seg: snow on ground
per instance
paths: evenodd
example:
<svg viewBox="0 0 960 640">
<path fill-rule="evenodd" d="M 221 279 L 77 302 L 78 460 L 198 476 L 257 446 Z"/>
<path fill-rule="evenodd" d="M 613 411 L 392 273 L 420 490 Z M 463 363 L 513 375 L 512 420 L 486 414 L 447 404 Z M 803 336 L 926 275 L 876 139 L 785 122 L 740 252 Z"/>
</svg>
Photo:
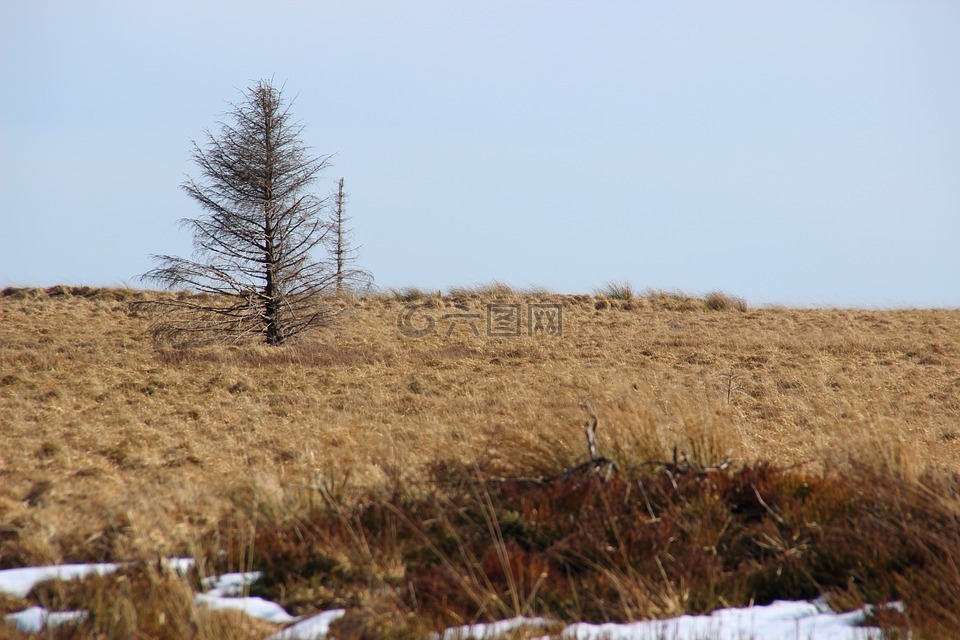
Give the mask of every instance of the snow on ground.
<svg viewBox="0 0 960 640">
<path fill-rule="evenodd" d="M 590 624 L 578 623 L 569 625 L 560 632 L 559 638 L 581 640 L 741 640 L 748 638 L 755 640 L 859 640 L 881 639 L 882 635 L 879 629 L 859 626 L 869 613 L 868 609 L 841 614 L 834 613 L 822 602 L 796 602 L 778 601 L 770 605 L 718 610 L 709 615 L 699 616 L 683 616 L 670 619 L 623 623 Z M 448 629 L 437 637 L 443 640 L 492 639 L 519 627 L 547 626 L 552 622 L 543 618 L 515 618 L 490 624 L 478 624 Z M 557 636 L 543 636 L 540 640 Z"/>
<path fill-rule="evenodd" d="M 435 637 L 444 640 L 460 640 L 494 638 L 500 636 L 518 628 L 529 627 L 541 627 L 553 625 L 554 622 L 546 618 L 515 617 L 511 619 L 485 624 L 476 624 L 450 628 Z"/>
<path fill-rule="evenodd" d="M 718 610 L 709 615 L 619 624 L 571 624 L 562 630 L 559 637 L 576 640 L 740 640 L 746 638 L 762 640 L 869 640 L 882 638 L 880 629 L 861 627 L 869 613 L 870 607 L 842 614 L 833 613 L 824 602 L 794 602 L 778 601 L 770 605 Z M 259 571 L 212 576 L 201 581 L 206 592 L 195 595 L 197 604 L 214 609 L 233 609 L 276 624 L 294 624 L 270 636 L 267 640 L 319 640 L 326 637 L 331 623 L 345 615 L 344 609 L 331 610 L 302 620 L 287 613 L 279 604 L 257 597 L 240 597 L 260 576 Z M 54 579 L 65 580 L 112 573 L 124 565 L 105 563 L 64 565 L 4 570 L 0 571 L 0 593 L 24 599 L 39 582 Z M 553 623 L 546 618 L 514 618 L 493 623 L 468 625 L 448 629 L 434 637 L 438 640 L 493 639 L 518 627 L 543 627 Z M 37 633 L 47 628 L 83 619 L 87 615 L 84 611 L 52 612 L 35 606 L 4 617 L 5 622 L 27 633 Z M 166 565 L 182 573 L 194 565 L 191 559 L 173 559 L 166 561 Z"/>
<path fill-rule="evenodd" d="M 170 558 L 161 560 L 162 566 L 173 570 L 182 575 L 185 575 L 190 569 L 194 567 L 196 563 L 193 558 Z"/>
<path fill-rule="evenodd" d="M 55 579 L 66 580 L 86 577 L 93 574 L 106 575 L 114 572 L 120 567 L 116 563 L 103 563 L 101 564 L 71 564 L 30 568 L 11 569 L 0 571 L 0 593 L 11 595 L 21 599 L 25 598 L 36 585 L 42 582 Z"/>
<path fill-rule="evenodd" d="M 262 577 L 262 572 L 256 571 L 252 572 L 236 573 L 230 573 L 204 578 L 201 582 L 205 590 L 204 593 L 211 596 L 224 597 L 243 595 L 245 589 Z"/>
<path fill-rule="evenodd" d="M 23 611 L 5 616 L 5 621 L 24 633 L 39 633 L 45 629 L 55 627 L 66 623 L 79 621 L 86 617 L 87 613 L 83 611 L 51 612 L 42 607 L 34 606 Z"/>
<path fill-rule="evenodd" d="M 319 640 L 325 638 L 329 630 L 330 624 L 345 615 L 345 609 L 338 609 L 324 612 L 320 614 L 306 619 L 268 637 L 267 640 Z"/>
<path fill-rule="evenodd" d="M 264 620 L 276 624 L 286 624 L 297 621 L 301 618 L 292 616 L 288 613 L 278 604 L 259 597 L 242 597 L 248 587 L 261 577 L 262 572 L 231 573 L 205 578 L 201 581 L 206 592 L 196 595 L 196 603 L 215 610 L 227 609 L 243 611 L 246 615 Z"/>
<path fill-rule="evenodd" d="M 277 603 L 258 597 L 227 597 L 205 594 L 196 594 L 196 604 L 215 610 L 239 610 L 252 617 L 276 624 L 285 624 L 297 621 L 299 618 L 290 615 Z"/>
<path fill-rule="evenodd" d="M 861 627 L 868 613 L 866 609 L 840 614 L 833 613 L 823 602 L 796 602 L 778 601 L 769 605 L 735 609 L 723 609 L 704 616 L 683 616 L 671 619 L 638 622 L 626 624 L 604 624 L 596 625 L 581 623 L 570 625 L 562 633 L 561 637 L 579 640 L 642 640 L 707 638 L 718 640 L 741 640 L 748 637 L 757 640 L 854 640 L 879 639 L 882 635 L 879 629 Z"/>
<path fill-rule="evenodd" d="M 196 595 L 196 603 L 211 609 L 227 609 L 243 611 L 246 615 L 277 624 L 296 622 L 300 618 L 289 615 L 279 604 L 257 597 L 231 597 L 241 595 L 244 589 L 261 577 L 259 572 L 231 573 L 204 579 L 205 592 Z M 48 566 L 5 570 L 0 571 L 0 593 L 8 594 L 18 598 L 25 598 L 36 585 L 47 580 L 57 579 L 66 580 L 84 578 L 93 574 L 106 575 L 121 569 L 122 564 L 104 563 Z M 86 612 L 50 612 L 40 607 L 32 607 L 24 611 L 6 616 L 5 621 L 29 632 L 35 632 L 84 617 Z M 194 563 L 193 559 L 171 559 L 165 561 L 165 566 L 184 574 Z"/>
<path fill-rule="evenodd" d="M 97 564 L 68 564 L 37 567 L 0 570 L 0 594 L 7 594 L 23 600 L 38 583 L 56 579 L 64 580 L 79 579 L 94 575 L 107 575 L 116 571 L 124 565 L 115 563 L 101 563 Z M 194 560 L 189 558 L 171 558 L 163 561 L 164 565 L 182 574 L 194 565 Z"/>
</svg>

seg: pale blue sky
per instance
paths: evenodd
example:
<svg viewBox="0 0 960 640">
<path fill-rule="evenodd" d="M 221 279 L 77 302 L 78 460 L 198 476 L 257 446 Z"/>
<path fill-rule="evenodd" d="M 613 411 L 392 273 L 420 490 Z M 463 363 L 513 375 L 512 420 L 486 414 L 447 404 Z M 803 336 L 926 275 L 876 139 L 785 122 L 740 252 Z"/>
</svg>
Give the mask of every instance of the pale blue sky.
<svg viewBox="0 0 960 640">
<path fill-rule="evenodd" d="M 266 76 L 282 82 L 316 152 L 338 154 L 319 189 L 325 193 L 344 176 L 363 263 L 384 287 L 415 285 L 437 289 L 499 280 L 518 286 L 540 284 L 561 292 L 588 292 L 609 280 L 630 280 L 636 289 L 726 290 L 757 304 L 960 307 L 960 1 L 606 1 L 360 2 L 3 2 L 0 21 L 0 285 L 120 284 L 151 268 L 149 253 L 189 254 L 192 240 L 175 222 L 200 213 L 178 185 L 192 172 L 188 149 L 251 82 Z"/>
</svg>

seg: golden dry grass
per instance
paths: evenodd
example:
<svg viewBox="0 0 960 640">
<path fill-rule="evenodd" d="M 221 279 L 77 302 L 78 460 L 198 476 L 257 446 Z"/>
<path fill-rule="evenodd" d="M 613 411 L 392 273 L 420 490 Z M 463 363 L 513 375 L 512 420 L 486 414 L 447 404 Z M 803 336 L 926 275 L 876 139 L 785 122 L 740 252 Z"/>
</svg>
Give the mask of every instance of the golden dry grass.
<svg viewBox="0 0 960 640">
<path fill-rule="evenodd" d="M 223 516 L 239 509 L 276 509 L 303 493 L 302 486 L 346 477 L 357 486 L 376 487 L 396 468 L 414 480 L 435 460 L 448 460 L 502 467 L 563 466 L 584 458 L 582 400 L 590 398 L 599 415 L 602 452 L 633 461 L 667 456 L 675 445 L 708 463 L 731 450 L 738 463 L 762 458 L 778 464 L 845 465 L 852 457 L 911 478 L 931 466 L 960 472 L 960 310 L 872 310 L 710 309 L 704 300 L 664 293 L 621 299 L 598 296 L 519 295 L 502 286 L 417 298 L 438 321 L 436 333 L 414 341 L 399 334 L 396 321 L 406 302 L 391 295 L 348 300 L 340 323 L 286 348 L 245 346 L 176 350 L 153 343 L 146 319 L 129 313 L 125 298 L 144 294 L 86 291 L 86 295 L 6 294 L 0 305 L 0 567 L 75 560 L 146 558 L 196 549 Z M 562 303 L 564 337 L 493 338 L 475 335 L 464 322 L 448 337 L 443 313 L 484 312 L 484 303 L 533 301 Z"/>
</svg>

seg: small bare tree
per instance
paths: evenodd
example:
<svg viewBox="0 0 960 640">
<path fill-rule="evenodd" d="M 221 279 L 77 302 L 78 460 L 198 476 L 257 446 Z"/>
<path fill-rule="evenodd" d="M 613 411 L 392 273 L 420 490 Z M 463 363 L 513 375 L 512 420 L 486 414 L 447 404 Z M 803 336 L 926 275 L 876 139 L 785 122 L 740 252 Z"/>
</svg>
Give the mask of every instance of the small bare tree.
<svg viewBox="0 0 960 640">
<path fill-rule="evenodd" d="M 329 222 L 331 231 L 330 238 L 330 252 L 332 265 L 335 270 L 335 287 L 338 294 L 350 289 L 360 288 L 370 286 L 373 281 L 372 275 L 367 271 L 357 266 L 358 248 L 353 245 L 352 232 L 349 228 L 350 217 L 346 214 L 346 206 L 348 195 L 344 189 L 344 178 L 339 178 L 337 186 L 337 190 L 333 195 L 333 205 Z"/>
<path fill-rule="evenodd" d="M 312 157 L 301 139 L 304 126 L 291 120 L 289 106 L 270 81 L 262 80 L 244 92 L 244 101 L 233 105 L 216 136 L 207 130 L 205 148 L 194 142 L 192 156 L 201 173 L 199 180 L 191 178 L 181 186 L 203 211 L 203 217 L 180 220 L 194 235 L 194 259 L 162 255 L 153 256 L 159 266 L 140 277 L 170 288 L 185 288 L 204 295 L 171 297 L 154 303 L 160 310 L 156 330 L 177 339 L 210 338 L 233 340 L 259 334 L 269 345 L 279 345 L 292 336 L 329 321 L 332 312 L 321 296 L 336 286 L 336 274 L 328 260 L 314 261 L 312 251 L 327 244 L 332 230 L 324 215 L 325 202 L 308 191 L 326 166 L 330 157 Z"/>
</svg>

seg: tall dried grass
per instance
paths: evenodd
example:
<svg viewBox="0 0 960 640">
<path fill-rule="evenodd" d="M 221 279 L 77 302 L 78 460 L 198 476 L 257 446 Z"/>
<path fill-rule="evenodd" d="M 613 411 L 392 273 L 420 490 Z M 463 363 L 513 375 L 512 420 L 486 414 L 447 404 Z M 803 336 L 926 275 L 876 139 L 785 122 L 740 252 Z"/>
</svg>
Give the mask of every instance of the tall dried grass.
<svg viewBox="0 0 960 640">
<path fill-rule="evenodd" d="M 600 450 L 624 470 L 679 457 L 706 468 L 729 457 L 737 466 L 762 461 L 811 473 L 874 470 L 900 482 L 915 483 L 936 473 L 960 471 L 960 310 L 831 310 L 751 309 L 738 313 L 713 313 L 706 301 L 675 293 L 651 292 L 628 300 L 588 296 L 537 296 L 536 301 L 562 305 L 564 334 L 493 338 L 460 325 L 447 335 L 444 313 L 484 313 L 488 295 L 524 306 L 530 299 L 521 291 L 477 291 L 458 297 L 383 294 L 347 300 L 342 322 L 290 347 L 269 350 L 258 345 L 175 350 L 154 344 L 146 334 L 147 319 L 128 312 L 127 301 L 171 293 L 63 290 L 3 290 L 0 309 L 0 568 L 68 561 L 154 558 L 158 554 L 194 554 L 210 542 L 247 545 L 247 559 L 260 556 L 254 523 L 274 525 L 307 517 L 316 488 L 332 477 L 351 479 L 339 489 L 344 501 L 403 482 L 411 500 L 432 480 L 437 461 L 507 475 L 544 475 L 585 461 L 582 401 L 589 398 L 600 416 Z M 435 315 L 436 331 L 419 339 L 407 339 L 397 330 L 397 317 L 410 300 L 430 302 L 423 312 Z M 649 589 L 660 590 L 654 574 L 610 576 L 612 588 L 640 603 Z M 394 553 L 348 560 L 379 576 L 396 574 L 398 557 Z M 507 609 L 517 610 L 544 586 L 515 574 Z M 228 518 L 242 518 L 252 528 L 239 543 L 216 538 Z M 664 612 L 688 596 L 677 586 L 673 597 L 656 600 Z"/>
</svg>

